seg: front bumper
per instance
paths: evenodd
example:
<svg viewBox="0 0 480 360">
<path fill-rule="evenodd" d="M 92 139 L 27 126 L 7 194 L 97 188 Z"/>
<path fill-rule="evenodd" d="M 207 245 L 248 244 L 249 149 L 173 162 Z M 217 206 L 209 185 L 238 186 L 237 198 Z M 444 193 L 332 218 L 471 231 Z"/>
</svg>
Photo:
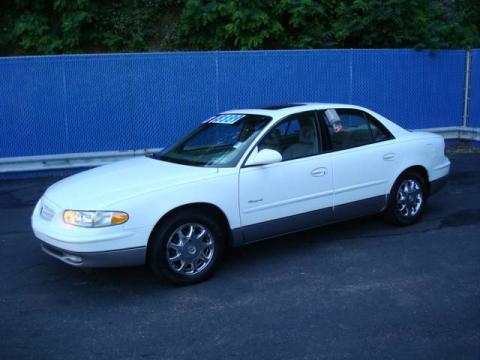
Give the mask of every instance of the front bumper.
<svg viewBox="0 0 480 360">
<path fill-rule="evenodd" d="M 76 252 L 59 248 L 42 241 L 41 246 L 42 250 L 47 254 L 72 266 L 86 268 L 109 267 L 118 267 L 144 265 L 146 256 L 146 247 L 140 247 L 108 251 L 88 252 Z"/>
<path fill-rule="evenodd" d="M 78 267 L 111 267 L 132 266 L 145 264 L 147 244 L 150 232 L 147 227 L 129 228 L 123 224 L 111 227 L 95 228 L 83 228 L 65 224 L 63 220 L 63 209 L 46 198 L 42 198 L 36 206 L 32 215 L 32 227 L 35 237 L 41 241 L 41 247 L 45 253 L 70 265 Z M 42 215 L 42 209 L 48 208 L 48 212 Z"/>
</svg>

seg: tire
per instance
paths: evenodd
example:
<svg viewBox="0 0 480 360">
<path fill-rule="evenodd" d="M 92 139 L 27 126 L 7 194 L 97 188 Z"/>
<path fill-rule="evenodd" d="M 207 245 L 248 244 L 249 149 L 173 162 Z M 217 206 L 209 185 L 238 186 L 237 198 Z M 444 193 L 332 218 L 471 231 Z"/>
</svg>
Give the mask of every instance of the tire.
<svg viewBox="0 0 480 360">
<path fill-rule="evenodd" d="M 426 185 L 425 180 L 421 175 L 416 172 L 411 171 L 403 174 L 398 178 L 393 186 L 389 196 L 388 206 L 385 212 L 385 216 L 386 220 L 397 225 L 404 226 L 413 224 L 419 220 L 423 213 L 425 208 L 427 198 Z"/>
<path fill-rule="evenodd" d="M 159 277 L 177 285 L 189 285 L 207 280 L 213 273 L 218 266 L 224 254 L 226 241 L 225 230 L 217 219 L 206 214 L 199 210 L 185 210 L 166 219 L 154 232 L 150 240 L 148 255 L 148 263 L 152 271 Z"/>
</svg>

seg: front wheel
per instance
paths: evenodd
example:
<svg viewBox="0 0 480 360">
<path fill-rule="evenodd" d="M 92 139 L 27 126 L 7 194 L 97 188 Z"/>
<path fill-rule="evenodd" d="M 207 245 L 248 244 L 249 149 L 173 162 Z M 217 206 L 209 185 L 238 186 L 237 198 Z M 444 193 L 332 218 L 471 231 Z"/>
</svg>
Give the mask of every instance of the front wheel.
<svg viewBox="0 0 480 360">
<path fill-rule="evenodd" d="M 389 198 L 389 203 L 385 213 L 387 220 L 388 220 L 399 225 L 409 225 L 415 223 L 421 216 L 424 210 L 426 202 L 426 193 L 425 180 L 415 172 L 408 172 L 399 177 L 392 188 Z"/>
<path fill-rule="evenodd" d="M 186 211 L 177 214 L 166 220 L 152 236 L 148 261 L 151 268 L 155 274 L 176 284 L 185 285 L 203 281 L 210 277 L 221 259 L 224 251 L 225 237 L 224 230 L 214 218 L 210 217 L 199 211 Z"/>
</svg>

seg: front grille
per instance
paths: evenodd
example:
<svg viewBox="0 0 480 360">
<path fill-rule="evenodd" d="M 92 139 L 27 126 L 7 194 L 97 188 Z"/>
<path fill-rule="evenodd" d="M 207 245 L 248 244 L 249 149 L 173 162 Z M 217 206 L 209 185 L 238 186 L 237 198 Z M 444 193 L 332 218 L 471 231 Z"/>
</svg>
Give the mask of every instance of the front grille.
<svg viewBox="0 0 480 360">
<path fill-rule="evenodd" d="M 42 206 L 40 210 L 40 216 L 44 219 L 48 221 L 52 220 L 55 214 L 54 210 L 44 204 L 42 204 Z"/>
</svg>

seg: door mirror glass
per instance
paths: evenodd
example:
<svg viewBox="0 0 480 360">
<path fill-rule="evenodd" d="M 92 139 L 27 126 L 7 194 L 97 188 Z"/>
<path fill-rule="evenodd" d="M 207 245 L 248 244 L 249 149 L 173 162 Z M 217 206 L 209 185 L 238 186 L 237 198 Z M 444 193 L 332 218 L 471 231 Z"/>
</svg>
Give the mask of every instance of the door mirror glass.
<svg viewBox="0 0 480 360">
<path fill-rule="evenodd" d="M 250 156 L 245 165 L 247 166 L 258 165 L 265 165 L 274 163 L 283 161 L 282 160 L 282 156 L 278 151 L 270 149 L 263 149 L 259 151 L 256 148 L 255 150 Z"/>
</svg>

